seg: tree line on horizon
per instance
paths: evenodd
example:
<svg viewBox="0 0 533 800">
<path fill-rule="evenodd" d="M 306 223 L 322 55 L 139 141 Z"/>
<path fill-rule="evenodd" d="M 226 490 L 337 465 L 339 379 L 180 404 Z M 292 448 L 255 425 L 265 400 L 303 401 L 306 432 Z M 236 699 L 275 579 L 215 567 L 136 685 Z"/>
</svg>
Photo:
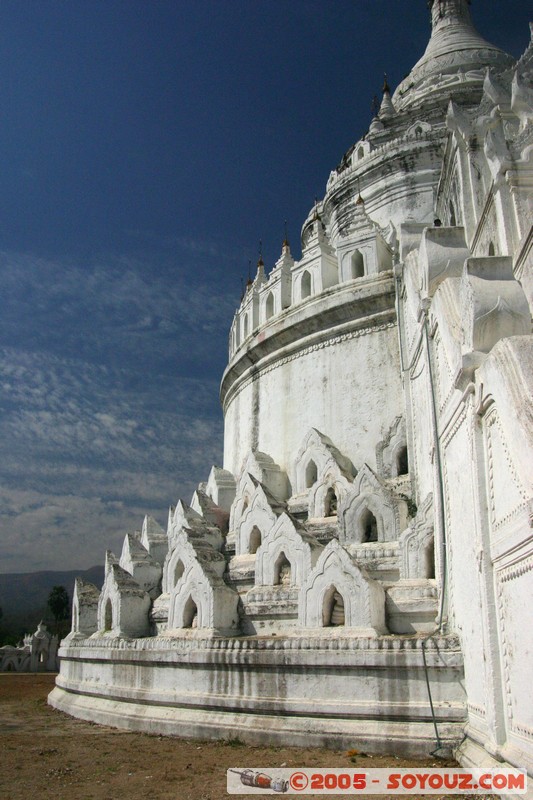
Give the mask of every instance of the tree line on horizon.
<svg viewBox="0 0 533 800">
<path fill-rule="evenodd" d="M 61 585 L 54 585 L 50 591 L 45 608 L 41 606 L 31 610 L 27 610 L 20 613 L 12 612 L 8 615 L 4 616 L 2 607 L 0 607 L 0 646 L 10 645 L 17 646 L 26 634 L 34 632 L 41 621 L 45 624 L 50 632 L 61 639 L 67 634 L 70 628 L 70 598 L 67 589 Z"/>
</svg>

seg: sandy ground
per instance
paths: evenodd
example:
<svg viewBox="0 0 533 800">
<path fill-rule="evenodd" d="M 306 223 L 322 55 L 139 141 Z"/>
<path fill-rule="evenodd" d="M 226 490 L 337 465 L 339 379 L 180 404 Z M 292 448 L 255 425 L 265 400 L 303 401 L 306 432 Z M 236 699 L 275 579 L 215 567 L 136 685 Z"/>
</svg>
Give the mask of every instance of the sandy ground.
<svg viewBox="0 0 533 800">
<path fill-rule="evenodd" d="M 454 764 L 433 759 L 417 761 L 381 756 L 370 757 L 360 753 L 296 748 L 247 747 L 238 742 L 205 742 L 125 732 L 73 719 L 49 707 L 46 698 L 54 683 L 54 676 L 4 673 L 0 675 L 0 799 L 7 800 L 176 800 L 216 800 L 236 796 L 226 794 L 226 769 L 235 766 L 266 768 L 289 767 L 367 768 L 420 766 L 439 767 Z M 272 797 L 277 795 L 256 794 L 241 797 Z M 409 795 L 420 800 L 421 796 Z"/>
</svg>

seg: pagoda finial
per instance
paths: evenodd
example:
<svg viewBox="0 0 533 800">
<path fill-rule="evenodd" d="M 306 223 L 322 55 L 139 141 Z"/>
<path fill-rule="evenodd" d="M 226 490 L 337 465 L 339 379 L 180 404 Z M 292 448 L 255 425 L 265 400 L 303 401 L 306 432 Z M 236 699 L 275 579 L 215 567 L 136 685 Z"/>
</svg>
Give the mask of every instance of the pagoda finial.
<svg viewBox="0 0 533 800">
<path fill-rule="evenodd" d="M 356 201 L 356 206 L 364 206 L 364 201 L 361 194 L 360 187 L 360 181 L 359 177 L 357 177 L 358 195 L 358 197 Z"/>
<path fill-rule="evenodd" d="M 256 280 L 263 281 L 265 280 L 264 262 L 262 252 L 262 241 L 260 238 L 259 243 L 259 258 L 257 264 L 257 269 Z"/>
<path fill-rule="evenodd" d="M 287 220 L 285 220 L 284 223 L 284 238 L 282 246 L 282 249 L 289 248 L 290 244 L 288 239 L 287 224 Z"/>
<path fill-rule="evenodd" d="M 443 21 L 465 20 L 470 21 L 470 15 L 469 6 L 472 0 L 429 0 L 428 6 L 431 10 L 433 30 Z"/>
<path fill-rule="evenodd" d="M 382 101 L 377 114 L 380 120 L 386 120 L 391 118 L 396 115 L 396 110 L 392 101 L 386 73 L 384 73 L 383 96 Z"/>
</svg>

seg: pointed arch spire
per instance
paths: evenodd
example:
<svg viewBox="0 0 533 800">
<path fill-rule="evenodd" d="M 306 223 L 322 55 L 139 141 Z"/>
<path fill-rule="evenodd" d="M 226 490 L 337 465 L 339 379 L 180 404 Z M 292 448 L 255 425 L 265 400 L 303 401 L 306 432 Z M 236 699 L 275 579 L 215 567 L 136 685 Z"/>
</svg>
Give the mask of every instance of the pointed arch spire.
<svg viewBox="0 0 533 800">
<path fill-rule="evenodd" d="M 284 223 L 284 238 L 282 246 L 282 248 L 286 248 L 284 247 L 290 248 L 290 244 L 288 239 L 287 224 L 287 220 L 285 220 Z"/>
<path fill-rule="evenodd" d="M 472 0 L 431 0 L 428 4 L 431 11 L 432 25 L 434 29 L 444 22 L 457 21 L 464 21 L 471 22 L 470 12 L 469 7 Z"/>
<path fill-rule="evenodd" d="M 281 254 L 281 258 L 287 257 L 291 257 L 290 243 L 288 238 L 287 223 L 287 219 L 284 222 L 284 238 L 282 244 Z"/>
<path fill-rule="evenodd" d="M 260 238 L 259 243 L 259 257 L 257 262 L 257 266 L 256 281 L 262 284 L 266 280 L 262 250 L 262 241 Z"/>
<path fill-rule="evenodd" d="M 468 92 L 471 93 L 473 102 L 478 102 L 476 92 L 481 91 L 483 83 L 482 73 L 489 67 L 502 71 L 514 65 L 514 59 L 499 48 L 485 40 L 476 29 L 471 18 L 469 0 L 429 0 L 428 5 L 430 9 L 432 30 L 430 38 L 424 53 L 407 76 L 396 89 L 393 98 L 397 110 L 402 111 L 413 105 L 421 106 L 429 94 L 432 98 L 432 102 L 447 103 L 450 95 L 450 80 L 458 78 L 461 73 L 469 72 L 471 76 L 468 83 Z"/>
<path fill-rule="evenodd" d="M 384 82 L 382 90 L 383 96 L 379 110 L 378 115 L 379 120 L 389 119 L 396 115 L 396 110 L 391 98 L 390 88 L 388 83 L 387 74 L 384 72 Z"/>
<path fill-rule="evenodd" d="M 357 178 L 358 196 L 356 202 L 356 206 L 363 206 L 364 208 L 364 200 L 361 194 L 360 185 L 360 181 L 359 177 Z"/>
<path fill-rule="evenodd" d="M 248 264 L 248 278 L 246 284 L 246 292 L 253 285 L 253 281 L 251 275 L 251 259 L 249 259 Z"/>
</svg>

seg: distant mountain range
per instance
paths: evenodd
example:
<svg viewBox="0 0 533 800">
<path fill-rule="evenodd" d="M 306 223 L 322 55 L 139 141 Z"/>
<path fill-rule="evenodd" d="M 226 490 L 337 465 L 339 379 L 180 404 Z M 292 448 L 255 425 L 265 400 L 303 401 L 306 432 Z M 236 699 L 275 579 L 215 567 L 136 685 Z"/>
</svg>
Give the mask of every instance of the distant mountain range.
<svg viewBox="0 0 533 800">
<path fill-rule="evenodd" d="M 104 577 L 104 566 L 94 566 L 87 570 L 61 571 L 44 571 L 29 573 L 14 573 L 0 574 L 0 603 L 3 613 L 0 625 L 5 628 L 30 629 L 42 619 L 50 618 L 50 614 L 47 608 L 48 597 L 53 586 L 60 585 L 66 588 L 72 603 L 72 598 L 75 578 L 80 577 L 100 587 L 103 583 Z"/>
</svg>

